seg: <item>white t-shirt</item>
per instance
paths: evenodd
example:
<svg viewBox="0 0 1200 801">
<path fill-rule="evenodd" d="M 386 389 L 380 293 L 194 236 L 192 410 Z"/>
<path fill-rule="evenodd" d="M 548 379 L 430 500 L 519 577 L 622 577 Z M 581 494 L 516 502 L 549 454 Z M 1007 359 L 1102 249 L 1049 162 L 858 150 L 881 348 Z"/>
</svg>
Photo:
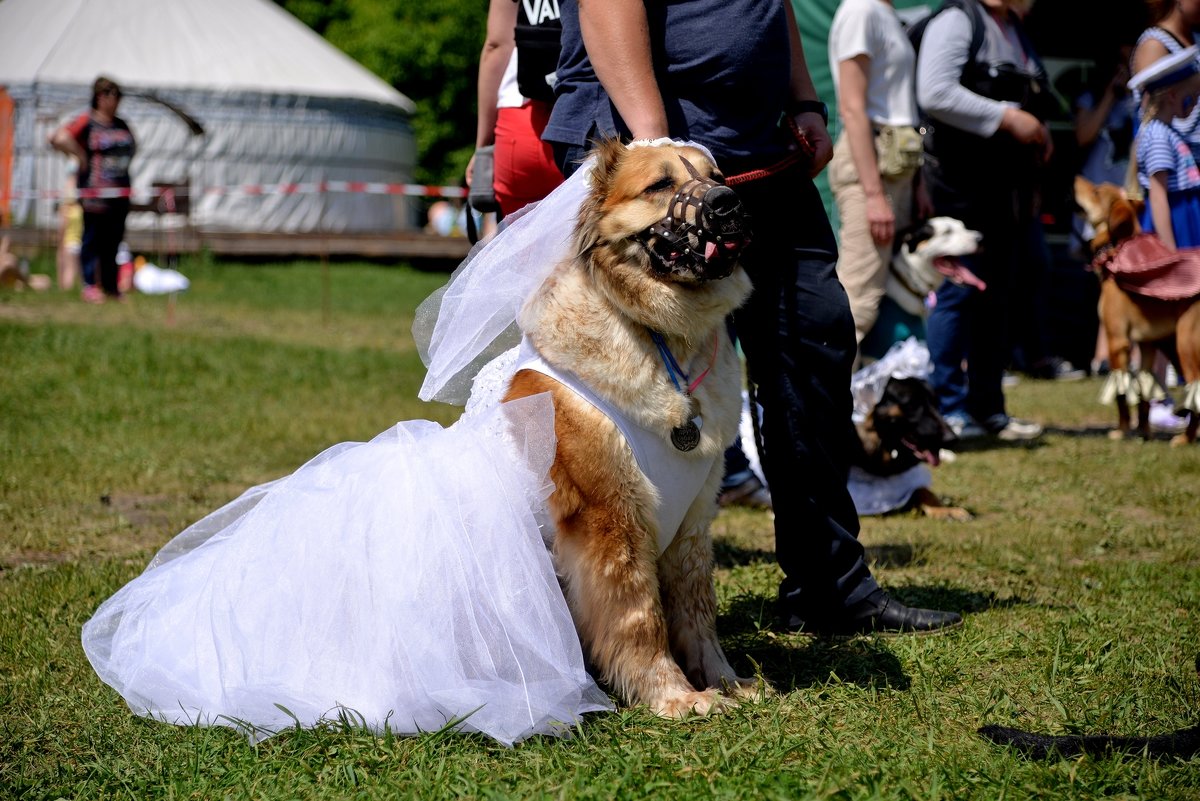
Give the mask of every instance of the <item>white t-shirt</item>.
<svg viewBox="0 0 1200 801">
<path fill-rule="evenodd" d="M 519 108 L 525 104 L 526 99 L 519 91 L 517 79 L 517 52 L 515 46 L 509 59 L 498 90 L 497 108 Z"/>
<path fill-rule="evenodd" d="M 842 0 L 834 16 L 829 35 L 829 57 L 836 90 L 838 86 L 839 64 L 863 54 L 870 58 L 866 103 L 867 115 L 873 123 L 910 126 L 917 125 L 917 110 L 914 85 L 915 67 L 915 53 L 894 8 L 883 0 Z"/>
</svg>

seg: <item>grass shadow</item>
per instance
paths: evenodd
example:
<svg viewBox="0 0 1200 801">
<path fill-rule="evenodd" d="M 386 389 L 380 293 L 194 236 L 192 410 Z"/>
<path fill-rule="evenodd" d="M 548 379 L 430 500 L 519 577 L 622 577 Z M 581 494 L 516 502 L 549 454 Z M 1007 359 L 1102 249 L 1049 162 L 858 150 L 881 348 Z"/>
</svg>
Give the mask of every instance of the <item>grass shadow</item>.
<svg viewBox="0 0 1200 801">
<path fill-rule="evenodd" d="M 782 691 L 825 684 L 831 679 L 864 687 L 883 687 L 900 690 L 908 690 L 911 681 L 888 645 L 890 637 L 871 635 L 843 638 L 821 638 L 784 631 L 778 619 L 776 599 L 772 596 L 747 592 L 733 599 L 726 612 L 718 616 L 717 627 L 726 651 L 735 656 L 736 667 L 744 673 L 757 669 L 771 685 Z M 910 606 L 958 611 L 965 615 L 1031 603 L 1019 597 L 999 598 L 995 595 L 943 585 L 904 585 L 887 589 L 893 597 Z"/>
<path fill-rule="evenodd" d="M 762 548 L 747 547 L 730 542 L 723 538 L 714 538 L 713 549 L 715 565 L 719 568 L 730 568 L 774 562 L 776 557 L 773 550 Z M 865 561 L 872 567 L 900 568 L 923 562 L 923 554 L 909 544 L 882 544 L 878 545 L 865 546 Z"/>
<path fill-rule="evenodd" d="M 1047 426 L 1045 430 L 1047 434 L 1051 434 L 1073 438 L 1109 438 L 1115 427 L 1106 425 L 1085 425 L 1077 427 L 1065 426 Z M 1164 431 L 1152 430 L 1148 442 L 1168 442 L 1174 437 L 1175 433 Z M 1139 433 L 1135 429 L 1120 440 L 1137 442 L 1142 441 Z"/>
<path fill-rule="evenodd" d="M 954 442 L 952 447 L 945 448 L 957 454 L 1019 449 L 1033 451 L 1040 450 L 1048 445 L 1044 438 L 1032 440 L 1012 441 L 1002 440 L 992 436 L 985 436 Z"/>
<path fill-rule="evenodd" d="M 713 553 L 715 566 L 719 568 L 730 568 L 776 561 L 774 550 L 741 546 L 728 541 L 724 538 L 714 538 L 713 545 Z"/>
<path fill-rule="evenodd" d="M 973 614 L 990 610 L 1032 604 L 1032 601 L 1016 596 L 1000 598 L 991 592 L 982 592 L 943 585 L 914 585 L 887 586 L 888 593 L 905 605 L 922 608 L 955 611 L 965 615 Z"/>
<path fill-rule="evenodd" d="M 864 559 L 871 568 L 903 568 L 923 561 L 922 555 L 910 544 L 886 544 L 864 546 Z"/>
</svg>

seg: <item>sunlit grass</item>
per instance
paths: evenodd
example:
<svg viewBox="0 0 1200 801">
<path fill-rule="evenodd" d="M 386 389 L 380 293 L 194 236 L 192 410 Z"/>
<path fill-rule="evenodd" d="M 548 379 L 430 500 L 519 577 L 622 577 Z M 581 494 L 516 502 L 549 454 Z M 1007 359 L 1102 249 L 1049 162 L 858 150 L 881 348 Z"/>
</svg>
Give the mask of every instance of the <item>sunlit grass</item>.
<svg viewBox="0 0 1200 801">
<path fill-rule="evenodd" d="M 1196 763 L 1128 757 L 1030 763 L 977 737 L 976 727 L 993 722 L 1050 732 L 1154 733 L 1195 724 L 1200 692 L 1192 663 L 1200 644 L 1199 450 L 1106 439 L 1113 412 L 1095 403 L 1098 383 L 1025 382 L 1009 391 L 1011 412 L 1052 425 L 1042 446 L 973 450 L 937 470 L 935 489 L 978 514 L 970 524 L 939 523 L 907 515 L 866 519 L 862 533 L 881 581 L 905 601 L 966 611 L 965 627 L 945 636 L 815 641 L 774 630 L 773 527 L 763 513 L 728 510 L 717 521 L 719 621 L 725 647 L 741 672 L 759 671 L 780 693 L 712 719 L 664 723 L 639 708 L 590 717 L 572 739 L 537 739 L 508 750 L 478 736 L 444 733 L 412 738 L 378 737 L 346 725 L 285 733 L 254 747 L 230 730 L 177 728 L 136 718 L 92 672 L 79 645 L 79 628 L 99 603 L 140 571 L 153 552 L 182 527 L 252 485 L 287 473 L 329 444 L 369 438 L 401 418 L 453 419 L 457 410 L 415 400 L 423 373 L 409 334 L 414 306 L 445 276 L 367 264 L 234 265 L 195 260 L 182 268 L 194 282 L 167 320 L 167 299 L 142 297 L 94 308 L 65 293 L 0 294 L 0 798 L 785 798 L 1195 798 L 1200 792 Z"/>
</svg>

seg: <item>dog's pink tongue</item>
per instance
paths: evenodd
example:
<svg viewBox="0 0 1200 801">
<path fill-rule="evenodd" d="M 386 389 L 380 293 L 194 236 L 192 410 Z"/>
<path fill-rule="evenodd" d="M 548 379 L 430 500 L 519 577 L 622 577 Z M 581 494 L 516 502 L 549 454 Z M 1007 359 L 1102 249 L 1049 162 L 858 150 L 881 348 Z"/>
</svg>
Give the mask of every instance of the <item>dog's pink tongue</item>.
<svg viewBox="0 0 1200 801">
<path fill-rule="evenodd" d="M 933 259 L 934 267 L 942 274 L 958 285 L 964 284 L 975 288 L 981 291 L 986 290 L 986 283 L 979 278 L 957 258 L 948 256 L 944 256 Z"/>
<path fill-rule="evenodd" d="M 707 241 L 705 246 L 704 259 L 707 261 L 711 260 L 717 251 L 717 245 L 711 241 Z"/>
</svg>

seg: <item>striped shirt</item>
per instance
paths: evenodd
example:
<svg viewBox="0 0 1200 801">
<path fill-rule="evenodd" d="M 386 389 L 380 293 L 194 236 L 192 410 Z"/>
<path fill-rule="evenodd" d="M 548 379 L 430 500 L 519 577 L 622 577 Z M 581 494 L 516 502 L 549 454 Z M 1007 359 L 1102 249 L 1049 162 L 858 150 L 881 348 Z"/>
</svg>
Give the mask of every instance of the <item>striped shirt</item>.
<svg viewBox="0 0 1200 801">
<path fill-rule="evenodd" d="M 1164 171 L 1168 173 L 1168 193 L 1200 188 L 1200 170 L 1187 142 L 1173 127 L 1157 119 L 1153 119 L 1144 123 L 1137 137 L 1137 157 L 1139 182 L 1144 189 L 1148 189 L 1150 177 Z"/>
</svg>

